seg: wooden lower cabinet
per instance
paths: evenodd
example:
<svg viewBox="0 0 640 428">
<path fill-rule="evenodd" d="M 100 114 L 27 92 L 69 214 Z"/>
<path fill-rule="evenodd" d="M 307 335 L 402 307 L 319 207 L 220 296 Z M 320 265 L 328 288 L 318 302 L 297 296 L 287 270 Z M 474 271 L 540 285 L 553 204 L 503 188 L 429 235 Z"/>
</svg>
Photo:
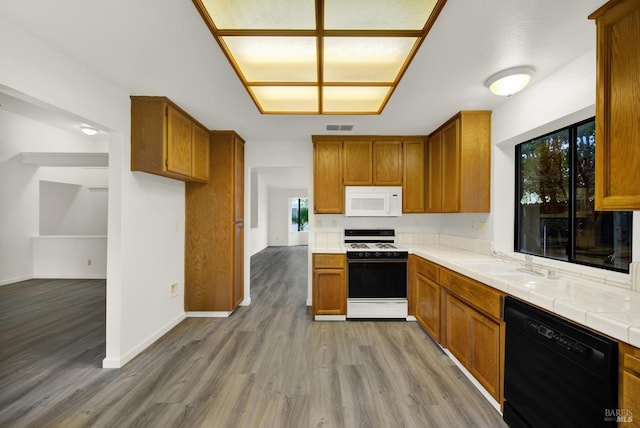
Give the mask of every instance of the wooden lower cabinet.
<svg viewBox="0 0 640 428">
<path fill-rule="evenodd" d="M 440 285 L 421 274 L 417 272 L 416 279 L 416 297 L 415 316 L 419 324 L 428 332 L 430 336 L 438 342 L 440 341 Z"/>
<path fill-rule="evenodd" d="M 346 256 L 343 254 L 313 254 L 312 311 L 314 317 L 319 316 L 346 316 Z"/>
<path fill-rule="evenodd" d="M 619 408 L 621 411 L 621 417 L 625 418 L 623 423 L 618 425 L 631 428 L 640 428 L 640 349 L 621 343 L 619 350 L 620 361 L 619 368 L 620 375 L 619 382 Z"/>
<path fill-rule="evenodd" d="M 500 323 L 482 314 L 466 303 L 447 292 L 446 299 L 446 337 L 445 346 L 469 371 L 496 400 L 500 401 L 501 386 L 500 365 L 501 333 Z"/>
</svg>

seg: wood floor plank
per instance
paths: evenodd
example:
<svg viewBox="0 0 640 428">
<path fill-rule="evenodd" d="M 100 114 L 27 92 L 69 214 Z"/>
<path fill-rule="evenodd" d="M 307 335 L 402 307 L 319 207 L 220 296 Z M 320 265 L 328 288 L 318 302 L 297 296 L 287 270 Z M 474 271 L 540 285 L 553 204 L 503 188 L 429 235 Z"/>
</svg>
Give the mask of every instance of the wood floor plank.
<svg viewBox="0 0 640 428">
<path fill-rule="evenodd" d="M 227 319 L 188 318 L 120 370 L 99 368 L 104 355 L 105 282 L 93 280 L 34 280 L 0 287 L 0 427 L 172 427 L 324 427 L 505 427 L 500 415 L 492 408 L 435 343 L 415 323 L 387 321 L 314 322 L 306 305 L 307 247 L 271 247 L 251 257 L 251 306 L 239 308 Z"/>
</svg>

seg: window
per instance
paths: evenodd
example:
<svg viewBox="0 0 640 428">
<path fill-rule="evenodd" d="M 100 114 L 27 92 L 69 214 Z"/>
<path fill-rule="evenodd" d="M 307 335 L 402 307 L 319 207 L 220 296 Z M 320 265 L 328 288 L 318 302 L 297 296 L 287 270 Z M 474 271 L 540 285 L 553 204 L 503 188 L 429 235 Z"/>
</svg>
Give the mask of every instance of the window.
<svg viewBox="0 0 640 428">
<path fill-rule="evenodd" d="M 515 251 L 575 263 L 619 271 L 628 272 L 631 259 L 632 212 L 594 211 L 595 137 L 595 122 L 593 118 L 523 143 L 516 147 L 516 190 Z"/>
<path fill-rule="evenodd" d="M 291 198 L 291 231 L 297 232 L 308 231 L 308 198 Z"/>
</svg>

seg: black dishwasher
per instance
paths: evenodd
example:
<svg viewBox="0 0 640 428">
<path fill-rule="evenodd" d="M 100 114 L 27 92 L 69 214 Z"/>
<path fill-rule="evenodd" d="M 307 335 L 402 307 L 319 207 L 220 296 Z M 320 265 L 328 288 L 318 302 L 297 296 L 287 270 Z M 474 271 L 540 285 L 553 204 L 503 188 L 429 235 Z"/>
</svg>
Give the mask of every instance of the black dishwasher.
<svg viewBox="0 0 640 428">
<path fill-rule="evenodd" d="M 511 297 L 506 297 L 504 316 L 506 325 L 505 354 L 504 397 L 503 419 L 511 428 L 563 427 L 616 427 L 615 417 L 610 417 L 618 407 L 617 390 L 618 346 L 616 342 Z"/>
</svg>

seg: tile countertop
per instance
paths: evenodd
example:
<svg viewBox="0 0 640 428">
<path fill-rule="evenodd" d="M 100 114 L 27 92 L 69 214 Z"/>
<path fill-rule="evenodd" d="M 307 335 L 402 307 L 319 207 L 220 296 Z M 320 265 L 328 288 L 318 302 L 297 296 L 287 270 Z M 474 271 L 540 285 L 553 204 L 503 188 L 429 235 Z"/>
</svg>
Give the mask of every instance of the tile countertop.
<svg viewBox="0 0 640 428">
<path fill-rule="evenodd" d="M 517 270 L 523 264 L 488 255 L 437 244 L 429 245 L 411 245 L 402 244 L 409 252 L 481 282 L 506 293 L 599 332 L 640 348 L 640 293 L 627 289 L 607 284 L 592 277 L 582 278 L 574 274 L 566 275 L 560 272 L 555 279 L 528 274 Z M 346 253 L 344 245 L 335 242 L 315 245 L 311 248 L 311 253 Z"/>
</svg>

